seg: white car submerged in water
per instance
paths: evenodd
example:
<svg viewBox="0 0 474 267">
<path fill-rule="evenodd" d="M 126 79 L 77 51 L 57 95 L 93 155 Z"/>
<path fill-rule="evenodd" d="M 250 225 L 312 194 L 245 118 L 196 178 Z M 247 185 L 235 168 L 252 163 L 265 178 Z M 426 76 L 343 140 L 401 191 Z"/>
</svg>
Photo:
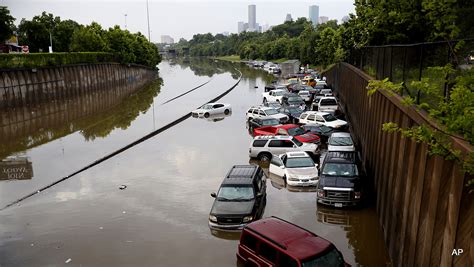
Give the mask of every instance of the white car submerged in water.
<svg viewBox="0 0 474 267">
<path fill-rule="evenodd" d="M 269 168 L 269 172 L 273 174 L 281 177 L 285 180 L 288 185 L 293 186 L 315 186 L 318 184 L 319 178 L 318 166 L 306 152 L 300 151 L 302 152 L 288 152 L 284 154 L 280 155 L 273 155 L 270 164 Z"/>
<path fill-rule="evenodd" d="M 203 117 L 207 118 L 212 115 L 223 114 L 227 115 L 232 112 L 232 109 L 230 104 L 220 103 L 208 103 L 199 108 L 199 109 L 192 111 L 192 116 L 195 117 Z"/>
</svg>

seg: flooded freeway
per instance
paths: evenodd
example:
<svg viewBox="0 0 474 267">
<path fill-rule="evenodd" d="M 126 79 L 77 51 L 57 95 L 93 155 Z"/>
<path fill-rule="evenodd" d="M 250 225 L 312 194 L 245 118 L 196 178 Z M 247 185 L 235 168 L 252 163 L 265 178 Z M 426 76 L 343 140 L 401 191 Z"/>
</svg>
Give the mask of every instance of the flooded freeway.
<svg viewBox="0 0 474 267">
<path fill-rule="evenodd" d="M 275 78 L 261 71 L 230 63 L 191 59 L 162 62 L 159 66 L 160 80 L 124 99 L 117 104 L 96 112 L 89 112 L 71 100 L 63 109 L 68 111 L 78 109 L 80 114 L 70 120 L 46 113 L 40 120 L 50 122 L 47 127 L 31 127 L 32 131 L 2 138 L 0 156 L 5 159 L 21 159 L 31 163 L 31 178 L 14 180 L 0 180 L 0 207 L 4 206 L 65 176 L 187 113 L 223 92 L 235 84 L 240 75 L 236 68 L 242 72 L 242 79 L 238 86 L 220 101 L 232 104 L 232 114 L 223 118 L 196 119 L 190 118 L 110 159 L 0 212 L 0 266 L 57 266 L 66 264 L 74 266 L 237 266 L 236 255 L 239 234 L 211 232 L 208 227 L 208 215 L 214 199 L 209 194 L 217 190 L 224 176 L 232 165 L 249 163 L 248 150 L 251 138 L 246 129 L 245 112 L 250 106 L 261 103 L 264 85 Z M 356 209 L 337 209 L 316 205 L 316 193 L 286 188 L 282 180 L 272 177 L 267 182 L 267 202 L 263 217 L 278 216 L 298 224 L 333 242 L 342 253 L 347 262 L 355 266 L 384 266 L 389 262 L 375 210 L 372 206 Z M 199 86 L 200 87 L 168 103 L 162 103 Z M 1 117 L 11 117 L 15 110 Z M 262 166 L 268 174 L 268 166 Z"/>
</svg>

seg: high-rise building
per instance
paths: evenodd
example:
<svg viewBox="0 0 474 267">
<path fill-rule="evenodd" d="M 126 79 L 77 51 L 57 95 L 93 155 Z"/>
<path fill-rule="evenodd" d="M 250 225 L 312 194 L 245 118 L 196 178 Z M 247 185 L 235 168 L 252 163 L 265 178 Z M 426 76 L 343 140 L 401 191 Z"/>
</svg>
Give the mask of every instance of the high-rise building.
<svg viewBox="0 0 474 267">
<path fill-rule="evenodd" d="M 238 23 L 238 34 L 239 34 L 245 31 L 244 26 L 244 22 L 240 21 Z"/>
<path fill-rule="evenodd" d="M 256 19 L 256 5 L 249 5 L 248 8 L 248 23 L 249 31 L 255 31 L 257 30 Z"/>
<path fill-rule="evenodd" d="M 291 14 L 287 14 L 285 20 L 286 21 L 284 22 L 291 21 L 293 20 Z"/>
<path fill-rule="evenodd" d="M 319 24 L 323 24 L 328 22 L 329 18 L 326 16 L 320 16 L 318 20 Z"/>
<path fill-rule="evenodd" d="M 167 35 L 161 35 L 161 43 L 166 44 L 172 44 L 174 43 L 174 39 L 171 36 Z"/>
<path fill-rule="evenodd" d="M 310 7 L 309 5 L 309 19 L 315 28 L 317 26 L 319 17 L 319 6 L 315 5 L 311 5 Z"/>
<path fill-rule="evenodd" d="M 347 15 L 342 18 L 342 23 L 348 22 L 350 18 L 349 19 L 349 15 L 348 17 Z"/>
</svg>

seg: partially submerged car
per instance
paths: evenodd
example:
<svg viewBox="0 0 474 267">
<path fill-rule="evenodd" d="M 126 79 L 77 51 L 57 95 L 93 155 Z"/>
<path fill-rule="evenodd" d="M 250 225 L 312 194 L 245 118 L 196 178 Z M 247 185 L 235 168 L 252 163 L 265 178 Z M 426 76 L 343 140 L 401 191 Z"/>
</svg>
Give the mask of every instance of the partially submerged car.
<svg viewBox="0 0 474 267">
<path fill-rule="evenodd" d="M 203 117 L 207 118 L 211 115 L 222 114 L 228 115 L 232 110 L 231 106 L 230 104 L 220 103 L 208 103 L 193 111 L 192 112 L 192 116 L 195 117 Z"/>
<path fill-rule="evenodd" d="M 269 172 L 283 178 L 289 186 L 316 186 L 318 182 L 319 178 L 318 171 L 318 166 L 309 155 L 305 152 L 288 152 L 281 155 L 273 155 L 270 164 L 269 168 Z"/>
<path fill-rule="evenodd" d="M 320 140 L 319 136 L 309 133 L 302 128 L 298 125 L 294 124 L 287 124 L 283 125 L 271 126 L 267 126 L 256 128 L 254 128 L 253 132 L 253 136 L 279 135 L 292 136 L 301 142 L 312 143 L 320 144 Z"/>
<path fill-rule="evenodd" d="M 258 118 L 252 119 L 248 121 L 250 130 L 253 132 L 253 129 L 266 126 L 275 126 L 280 124 L 280 121 L 277 119 L 270 117 L 261 117 L 263 118 Z"/>
<path fill-rule="evenodd" d="M 345 129 L 348 127 L 348 123 L 346 121 L 338 119 L 333 115 L 329 113 L 326 112 L 308 111 L 301 114 L 298 122 L 302 124 L 310 124 L 308 123 L 323 125 L 340 130 Z"/>
<path fill-rule="evenodd" d="M 333 114 L 333 115 L 339 113 L 339 105 L 337 100 L 335 97 L 329 96 L 331 97 L 322 97 L 318 103 L 318 109 L 316 110 L 323 112 L 327 112 Z"/>
<path fill-rule="evenodd" d="M 355 148 L 354 143 L 350 134 L 351 133 L 343 132 L 336 132 L 331 134 L 328 141 L 328 151 L 355 151 Z"/>
<path fill-rule="evenodd" d="M 276 217 L 270 217 L 246 225 L 243 229 L 238 247 L 237 258 L 241 262 L 246 266 L 267 266 L 290 267 L 317 267 L 321 266 L 336 267 L 351 267 L 344 260 L 342 253 L 329 241 L 299 226 L 292 223 Z"/>
<path fill-rule="evenodd" d="M 222 183 L 217 193 L 212 193 L 211 196 L 215 198 L 209 217 L 209 226 L 211 229 L 230 230 L 237 230 L 242 229 L 244 225 L 260 218 L 263 214 L 266 203 L 266 178 L 262 170 L 259 166 L 251 165 L 234 165 L 227 174 Z"/>
<path fill-rule="evenodd" d="M 304 110 L 306 109 L 306 105 L 305 102 L 302 97 L 301 98 L 298 94 L 290 93 L 289 94 L 285 94 L 282 98 L 282 105 L 291 106 L 296 106 L 300 107 L 300 109 Z"/>
<path fill-rule="evenodd" d="M 272 158 L 272 154 L 276 154 L 276 155 L 288 152 L 298 151 L 302 151 L 307 152 L 310 156 L 315 157 L 319 154 L 319 148 L 317 144 L 311 143 L 304 143 L 291 136 L 256 136 L 250 145 L 249 152 L 249 158 L 257 158 L 262 161 L 268 161 Z"/>
<path fill-rule="evenodd" d="M 320 176 L 317 193 L 317 202 L 319 203 L 336 207 L 353 206 L 358 205 L 362 199 L 364 187 L 365 177 L 357 152 L 328 152 L 324 158 L 320 171 Z"/>
<path fill-rule="evenodd" d="M 334 128 L 328 127 L 324 125 L 312 124 L 304 124 L 306 125 L 302 125 L 302 127 L 305 131 L 309 131 L 311 133 L 315 134 L 319 136 L 322 143 L 323 143 L 327 142 L 332 133 L 336 132 L 336 130 Z"/>
<path fill-rule="evenodd" d="M 278 119 L 281 124 L 287 123 L 289 119 L 287 115 L 279 113 L 276 109 L 270 107 L 260 106 L 255 106 L 250 108 L 249 108 L 246 113 L 246 119 L 249 120 L 257 118 L 270 117 L 277 119 Z"/>
<path fill-rule="evenodd" d="M 296 106 L 282 106 L 279 110 L 279 112 L 288 116 L 290 122 L 295 123 L 297 122 L 299 117 L 303 112 L 303 111 L 300 107 Z"/>
</svg>

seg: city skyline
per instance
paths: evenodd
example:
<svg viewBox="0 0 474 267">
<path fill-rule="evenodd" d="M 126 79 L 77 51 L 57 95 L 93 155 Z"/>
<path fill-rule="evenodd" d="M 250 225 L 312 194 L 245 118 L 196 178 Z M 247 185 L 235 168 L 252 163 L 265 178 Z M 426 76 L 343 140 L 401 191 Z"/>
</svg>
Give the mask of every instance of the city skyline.
<svg viewBox="0 0 474 267">
<path fill-rule="evenodd" d="M 257 6 L 256 20 L 264 29 L 263 25 L 277 25 L 283 23 L 286 14 L 290 13 L 295 21 L 299 17 L 308 17 L 308 6 L 317 3 L 320 7 L 320 13 L 330 18 L 339 20 L 351 13 L 355 13 L 352 0 L 343 0 L 295 1 L 290 5 L 283 1 L 242 1 L 220 2 L 212 0 L 207 2 L 201 2 L 196 0 L 176 1 L 149 0 L 151 41 L 160 42 L 161 35 L 168 35 L 178 41 L 181 37 L 190 40 L 195 33 L 209 33 L 216 34 L 225 32 L 236 33 L 236 22 L 241 21 L 247 21 L 248 11 L 248 5 L 253 4 Z M 106 29 L 115 25 L 125 28 L 124 14 L 127 14 L 127 30 L 147 35 L 146 0 L 135 1 L 117 0 L 85 0 L 81 1 L 75 0 L 5 0 L 1 3 L 10 9 L 12 15 L 16 18 L 15 25 L 19 24 L 22 18 L 29 20 L 45 11 L 61 17 L 62 20 L 70 19 L 82 24 L 87 25 L 94 21 L 100 24 Z"/>
</svg>

